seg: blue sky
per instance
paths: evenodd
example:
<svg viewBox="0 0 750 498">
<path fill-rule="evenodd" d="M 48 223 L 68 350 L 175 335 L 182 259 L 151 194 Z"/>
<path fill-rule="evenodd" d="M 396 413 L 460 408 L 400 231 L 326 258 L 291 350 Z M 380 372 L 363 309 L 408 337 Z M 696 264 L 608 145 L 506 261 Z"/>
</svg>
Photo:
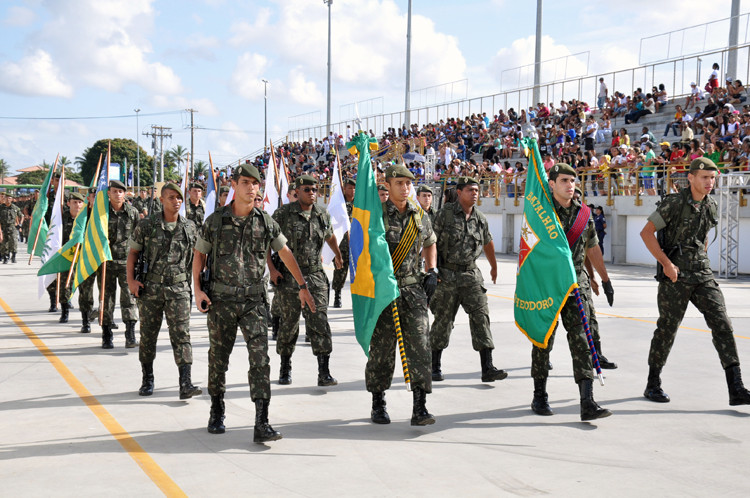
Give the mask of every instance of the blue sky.
<svg viewBox="0 0 750 498">
<path fill-rule="evenodd" d="M 268 123 L 270 139 L 286 135 L 290 116 L 316 112 L 325 121 L 327 9 L 321 0 L 4 0 L 0 7 L 0 155 L 15 169 L 53 160 L 57 153 L 73 158 L 100 138 L 133 138 L 154 124 L 174 128 L 169 147 L 179 144 L 189 148 L 189 115 L 183 109 L 196 108 L 195 160 L 206 159 L 210 149 L 216 166 L 229 163 L 263 146 L 263 78 L 269 80 Z M 536 1 L 530 0 L 413 1 L 412 90 L 467 78 L 469 97 L 498 93 L 503 71 L 533 62 Z M 640 38 L 728 16 L 731 0 L 710 1 L 714 14 L 706 13 L 707 2 L 692 0 L 662 0 L 655 10 L 653 2 L 633 0 L 617 7 L 608 1 L 545 1 L 543 60 L 589 50 L 589 74 L 637 66 Z M 337 121 L 343 104 L 379 97 L 386 112 L 403 108 L 407 0 L 333 0 L 332 120 Z M 10 117 L 72 117 L 130 115 L 123 119 L 80 120 L 6 119 Z M 572 60 L 569 72 L 586 70 Z M 718 39 L 727 39 L 722 27 L 718 28 Z M 141 108 L 138 127 L 133 109 Z M 141 135 L 140 144 L 148 149 L 148 140 Z"/>
</svg>

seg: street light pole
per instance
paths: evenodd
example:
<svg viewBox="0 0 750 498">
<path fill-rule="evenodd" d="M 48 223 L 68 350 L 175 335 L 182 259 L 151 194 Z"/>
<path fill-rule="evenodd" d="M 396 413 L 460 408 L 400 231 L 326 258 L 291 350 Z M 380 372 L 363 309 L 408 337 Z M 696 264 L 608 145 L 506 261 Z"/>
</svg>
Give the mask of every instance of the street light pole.
<svg viewBox="0 0 750 498">
<path fill-rule="evenodd" d="M 542 36 L 542 16 L 543 0 L 537 0 L 536 27 L 535 50 L 534 77 L 534 85 L 532 93 L 532 98 L 533 102 L 529 103 L 535 106 L 540 102 L 540 91 L 541 69 Z"/>
<path fill-rule="evenodd" d="M 133 110 L 136 114 L 137 128 L 137 136 L 136 134 L 137 142 L 137 188 L 140 189 L 140 157 L 139 137 L 140 133 L 139 124 L 139 117 L 140 107 Z"/>
<path fill-rule="evenodd" d="M 267 151 L 268 144 L 267 125 L 267 90 L 268 80 L 262 79 L 262 81 L 264 84 L 264 156 Z"/>
<path fill-rule="evenodd" d="M 405 98 L 405 115 L 404 124 L 408 129 L 410 126 L 410 74 L 411 52 L 411 43 L 412 35 L 411 31 L 412 11 L 412 1 L 410 0 L 408 2 L 407 31 L 406 67 Z"/>
<path fill-rule="evenodd" d="M 327 107 L 326 136 L 330 136 L 331 130 L 331 7 L 333 0 L 323 0 L 328 7 L 328 52 L 327 75 Z"/>
</svg>

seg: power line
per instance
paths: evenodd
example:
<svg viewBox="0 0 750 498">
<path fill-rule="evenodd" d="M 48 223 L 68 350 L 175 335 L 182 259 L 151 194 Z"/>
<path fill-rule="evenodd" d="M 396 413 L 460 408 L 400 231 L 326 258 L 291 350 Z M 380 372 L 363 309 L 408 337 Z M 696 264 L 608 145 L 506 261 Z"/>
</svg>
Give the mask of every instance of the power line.
<svg viewBox="0 0 750 498">
<path fill-rule="evenodd" d="M 7 116 L 0 116 L 0 119 L 7 120 L 87 120 L 110 119 L 119 119 L 128 118 L 132 119 L 136 114 L 128 114 L 126 115 L 98 116 L 66 117 L 29 117 Z M 141 116 L 157 116 L 179 114 L 184 112 L 182 109 L 177 111 L 169 111 L 153 113 L 145 113 L 139 115 Z"/>
</svg>

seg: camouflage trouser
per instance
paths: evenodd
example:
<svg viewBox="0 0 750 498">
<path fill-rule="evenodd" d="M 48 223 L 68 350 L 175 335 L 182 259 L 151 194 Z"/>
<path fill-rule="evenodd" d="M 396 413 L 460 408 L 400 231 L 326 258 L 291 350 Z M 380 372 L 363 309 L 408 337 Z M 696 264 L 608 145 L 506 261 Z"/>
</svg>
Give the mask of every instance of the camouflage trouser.
<svg viewBox="0 0 750 498">
<path fill-rule="evenodd" d="M 270 309 L 272 317 L 277 317 L 281 316 L 280 301 L 278 297 L 279 291 L 278 287 L 275 287 L 273 297 L 271 300 L 271 307 Z"/>
<path fill-rule="evenodd" d="M 561 312 L 563 325 L 567 332 L 567 337 L 572 358 L 575 382 L 579 383 L 585 379 L 593 379 L 591 354 L 576 301 L 575 297 L 572 293 L 566 301 Z M 557 328 L 557 323 L 549 340 L 547 349 L 532 346 L 532 357 L 531 376 L 536 379 L 544 379 L 548 377 L 549 356 L 552 349 Z M 587 314 L 588 308 L 586 298 L 582 295 L 582 300 Z"/>
<path fill-rule="evenodd" d="M 484 287 L 478 282 L 471 286 L 458 286 L 452 282 L 440 281 L 430 303 L 430 309 L 435 317 L 430 332 L 431 350 L 442 350 L 447 348 L 455 317 L 460 305 L 469 317 L 470 330 L 473 349 L 479 351 L 486 349 L 495 349 L 490 328 L 489 309 Z"/>
<path fill-rule="evenodd" d="M 25 240 L 27 241 L 28 239 L 29 234 L 30 230 L 30 223 L 28 219 L 27 217 L 23 222 L 21 232 L 24 239 Z"/>
<path fill-rule="evenodd" d="M 703 315 L 706 322 L 712 333 L 712 340 L 720 359 L 723 368 L 739 366 L 739 359 L 730 319 L 727 314 L 724 298 L 717 282 L 712 279 L 701 283 L 689 283 L 679 280 L 675 283 L 668 281 L 659 283 L 657 301 L 660 315 L 657 324 L 651 343 L 648 360 L 649 366 L 661 369 L 665 365 L 679 327 L 689 302 L 692 302 Z"/>
<path fill-rule="evenodd" d="M 171 293 L 166 297 L 164 287 L 148 283 L 146 288 L 141 290 L 137 303 L 140 315 L 140 336 L 139 357 L 140 363 L 152 363 L 155 358 L 158 335 L 162 324 L 163 316 L 166 316 L 167 325 L 175 362 L 177 366 L 192 365 L 192 348 L 190 340 L 189 321 L 190 317 L 191 297 L 189 291 L 181 294 Z"/>
<path fill-rule="evenodd" d="M 270 366 L 268 354 L 268 339 L 263 317 L 264 311 L 263 299 L 238 301 L 236 296 L 214 296 L 208 315 L 208 325 L 210 346 L 209 351 L 209 364 L 208 391 L 212 396 L 225 393 L 226 374 L 229 364 L 229 359 L 235 343 L 238 327 L 240 328 L 247 346 L 249 364 L 248 377 L 251 399 L 270 399 Z"/>
<path fill-rule="evenodd" d="M 3 241 L 0 245 L 0 254 L 7 255 L 17 252 L 17 238 L 18 234 L 15 225 L 2 226 L 3 234 Z"/>
<path fill-rule="evenodd" d="M 333 274 L 332 287 L 334 291 L 341 291 L 346 281 L 349 268 L 349 242 L 348 235 L 345 235 L 339 245 L 340 250 L 343 262 L 343 265 L 341 269 L 335 269 Z"/>
<path fill-rule="evenodd" d="M 113 261 L 106 261 L 106 279 L 104 287 L 105 296 L 104 299 L 104 309 L 102 326 L 111 325 L 114 321 L 115 297 L 119 283 L 120 293 L 120 301 L 121 315 L 123 322 L 134 321 L 138 321 L 138 316 L 135 298 L 131 295 L 127 284 L 126 265 L 117 263 Z M 99 272 L 103 271 L 101 266 Z"/>
<path fill-rule="evenodd" d="M 57 297 L 57 280 L 60 279 L 59 303 L 67 303 L 70 299 L 71 295 L 72 281 L 71 277 L 71 284 L 66 287 L 65 283 L 68 277 L 68 272 L 64 272 L 57 275 L 57 278 L 47 286 L 48 293 L 53 300 Z"/>
<path fill-rule="evenodd" d="M 78 301 L 79 308 L 82 313 L 90 314 L 93 310 L 94 300 L 94 285 L 97 280 L 101 289 L 100 277 L 98 273 L 96 273 L 89 276 L 84 282 L 80 283 L 77 289 L 79 294 Z"/>
<path fill-rule="evenodd" d="M 284 356 L 289 356 L 293 354 L 299 333 L 299 327 L 300 313 L 305 317 L 306 330 L 311 342 L 312 351 L 314 355 L 329 355 L 332 351 L 332 338 L 327 316 L 328 296 L 328 278 L 322 270 L 305 276 L 309 290 L 313 297 L 317 311 L 313 314 L 307 306 L 302 310 L 299 295 L 299 290 L 286 285 L 277 288 L 275 298 L 278 302 L 279 312 L 281 319 L 276 346 L 277 354 Z M 288 274 L 285 278 L 291 278 Z"/>
<path fill-rule="evenodd" d="M 400 322 L 412 387 L 420 387 L 430 394 L 432 385 L 431 370 L 431 353 L 430 349 L 427 298 L 420 284 L 400 287 L 401 296 L 397 300 Z M 368 359 L 365 372 L 366 389 L 370 392 L 383 392 L 391 386 L 397 352 L 397 341 L 391 304 L 389 304 L 379 316 L 371 339 Z"/>
</svg>

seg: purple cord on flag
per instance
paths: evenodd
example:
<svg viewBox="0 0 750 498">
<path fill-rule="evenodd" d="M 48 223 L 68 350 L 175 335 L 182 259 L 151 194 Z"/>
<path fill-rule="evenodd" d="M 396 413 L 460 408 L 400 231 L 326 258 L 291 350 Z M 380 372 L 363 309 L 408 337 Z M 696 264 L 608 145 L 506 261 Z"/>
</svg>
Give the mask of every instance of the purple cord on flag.
<svg viewBox="0 0 750 498">
<path fill-rule="evenodd" d="M 588 344 L 590 350 L 592 355 L 592 360 L 600 382 L 603 387 L 604 384 L 598 354 L 592 338 L 587 317 L 583 307 L 578 286 L 574 290 L 576 301 L 582 321 Z"/>
</svg>

